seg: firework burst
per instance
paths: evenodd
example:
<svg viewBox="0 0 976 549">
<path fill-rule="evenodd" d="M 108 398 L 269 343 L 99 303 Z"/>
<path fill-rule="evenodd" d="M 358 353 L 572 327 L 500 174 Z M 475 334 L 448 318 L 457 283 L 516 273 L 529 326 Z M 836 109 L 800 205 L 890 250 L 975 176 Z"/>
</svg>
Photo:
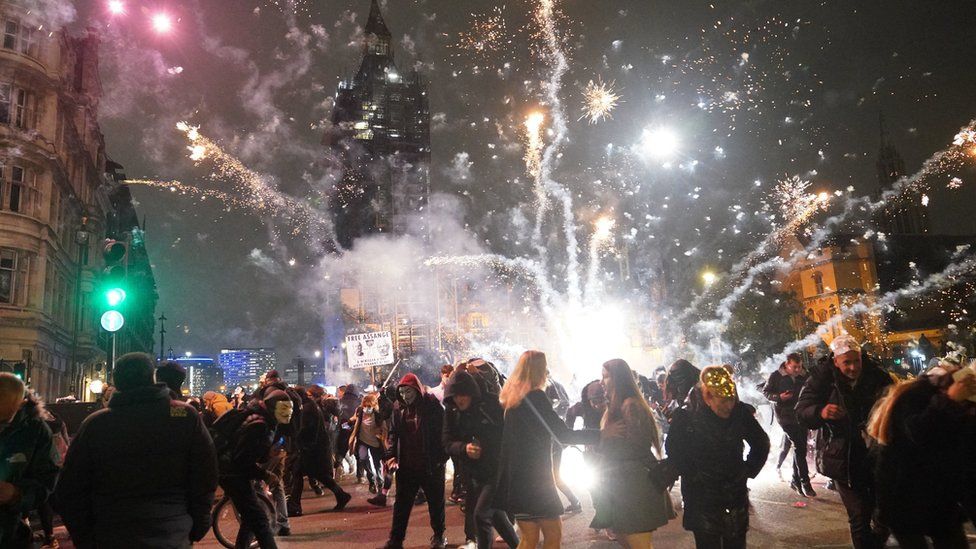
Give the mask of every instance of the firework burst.
<svg viewBox="0 0 976 549">
<path fill-rule="evenodd" d="M 595 124 L 612 117 L 611 114 L 621 101 L 621 97 L 614 88 L 614 82 L 606 83 L 599 79 L 595 82 L 591 79 L 583 91 L 584 102 L 583 100 L 582 114 L 578 120 L 588 119 L 590 124 Z"/>
</svg>

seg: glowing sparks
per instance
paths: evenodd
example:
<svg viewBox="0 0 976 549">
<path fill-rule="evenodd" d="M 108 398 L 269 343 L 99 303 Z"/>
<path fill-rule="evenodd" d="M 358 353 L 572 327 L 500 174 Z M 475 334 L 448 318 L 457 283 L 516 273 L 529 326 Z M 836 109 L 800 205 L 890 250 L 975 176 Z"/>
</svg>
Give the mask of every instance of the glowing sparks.
<svg viewBox="0 0 976 549">
<path fill-rule="evenodd" d="M 110 0 L 107 4 L 108 11 L 113 15 L 123 15 L 126 11 L 124 2 L 121 0 Z"/>
<path fill-rule="evenodd" d="M 595 124 L 607 118 L 611 118 L 611 114 L 621 100 L 620 96 L 614 89 L 614 81 L 607 84 L 599 80 L 595 82 L 591 80 L 588 83 L 583 92 L 584 97 L 583 108 L 583 113 L 578 120 L 586 118 L 591 124 Z"/>
<path fill-rule="evenodd" d="M 671 157 L 680 149 L 680 141 L 676 134 L 668 128 L 660 128 L 650 128 L 643 131 L 641 139 L 637 146 L 637 150 L 645 159 L 654 160 L 663 160 Z"/>
<path fill-rule="evenodd" d="M 170 15 L 160 12 L 161 13 L 154 14 L 151 19 L 151 24 L 154 31 L 158 33 L 163 34 L 170 32 L 173 27 L 173 21 Z"/>
<path fill-rule="evenodd" d="M 542 133 L 543 125 L 545 121 L 545 114 L 539 111 L 536 111 L 529 114 L 524 123 L 526 139 L 526 149 L 524 159 L 526 163 L 527 172 L 534 178 L 538 178 L 541 172 L 542 152 L 544 142 Z"/>
<path fill-rule="evenodd" d="M 602 241 L 606 241 L 611 235 L 616 223 L 612 217 L 604 216 L 599 218 L 594 222 L 595 231 L 592 238 Z"/>
<path fill-rule="evenodd" d="M 457 42 L 451 46 L 458 51 L 458 55 L 464 54 L 480 62 L 491 62 L 494 58 L 494 54 L 501 52 L 512 44 L 512 39 L 507 30 L 501 7 L 495 7 L 489 15 L 475 16 L 469 30 L 459 33 Z"/>
<path fill-rule="evenodd" d="M 958 189 L 962 186 L 963 182 L 959 177 L 952 177 L 946 186 L 949 189 L 954 189 L 952 190 Z"/>
<path fill-rule="evenodd" d="M 718 277 L 714 272 L 709 270 L 710 271 L 704 271 L 701 275 L 702 280 L 706 287 L 710 287 L 716 282 Z"/>
</svg>

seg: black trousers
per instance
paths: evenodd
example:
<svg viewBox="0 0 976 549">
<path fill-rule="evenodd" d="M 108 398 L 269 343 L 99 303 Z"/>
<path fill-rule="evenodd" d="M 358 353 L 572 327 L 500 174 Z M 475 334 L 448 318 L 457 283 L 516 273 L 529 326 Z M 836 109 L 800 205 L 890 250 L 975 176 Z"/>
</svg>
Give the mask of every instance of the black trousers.
<svg viewBox="0 0 976 549">
<path fill-rule="evenodd" d="M 323 486 L 331 491 L 337 499 L 344 491 L 333 478 L 334 471 L 328 469 L 328 465 L 317 463 L 312 459 L 304 459 L 297 463 L 289 481 L 288 509 L 290 514 L 301 513 L 301 499 L 304 486 L 304 479 L 306 475 L 311 480 L 317 481 Z"/>
<path fill-rule="evenodd" d="M 780 452 L 777 463 L 777 469 L 780 469 L 787 456 L 791 453 L 792 443 L 788 435 L 784 432 L 782 439 Z"/>
<path fill-rule="evenodd" d="M 733 537 L 725 537 L 721 535 L 699 531 L 694 531 L 694 537 L 697 549 L 746 549 L 746 531 L 739 536 Z"/>
<path fill-rule="evenodd" d="M 492 506 L 492 501 L 495 490 L 494 484 L 480 482 L 472 478 L 468 483 L 465 502 L 465 511 L 466 531 L 469 523 L 474 524 L 478 549 L 490 549 L 493 541 L 492 528 L 496 530 L 510 548 L 515 549 L 519 543 L 519 539 L 511 521 L 505 512 Z"/>
<path fill-rule="evenodd" d="M 783 427 L 784 433 L 792 445 L 793 449 L 793 472 L 792 481 L 799 483 L 810 483 L 807 455 L 808 448 L 807 444 L 808 430 L 798 425 L 788 425 Z"/>
<path fill-rule="evenodd" d="M 429 473 L 422 472 L 398 470 L 396 474 L 396 497 L 393 510 L 393 522 L 390 535 L 390 541 L 402 542 L 405 538 L 410 516 L 418 490 L 423 489 L 426 496 L 430 519 L 430 525 L 435 535 L 443 535 L 445 531 L 445 465 L 441 465 Z"/>
<path fill-rule="evenodd" d="M 965 549 L 969 547 L 968 541 L 962 523 L 949 527 L 945 527 L 927 532 L 925 534 L 900 532 L 896 529 L 891 530 L 893 535 L 897 541 L 899 546 L 905 549 L 928 549 L 929 545 L 925 538 L 931 539 L 933 549 Z"/>
<path fill-rule="evenodd" d="M 241 477 L 225 477 L 220 479 L 219 483 L 224 492 L 231 500 L 240 516 L 241 523 L 235 545 L 236 549 L 249 549 L 252 540 L 256 538 L 261 549 L 277 549 L 277 547 L 270 524 L 256 493 L 252 480 Z"/>
<path fill-rule="evenodd" d="M 876 499 L 872 489 L 864 488 L 850 488 L 846 482 L 838 481 L 834 483 L 848 514 L 852 542 L 855 549 L 878 549 L 884 547 L 889 533 L 883 528 L 872 526 L 872 521 L 876 508 Z"/>
</svg>

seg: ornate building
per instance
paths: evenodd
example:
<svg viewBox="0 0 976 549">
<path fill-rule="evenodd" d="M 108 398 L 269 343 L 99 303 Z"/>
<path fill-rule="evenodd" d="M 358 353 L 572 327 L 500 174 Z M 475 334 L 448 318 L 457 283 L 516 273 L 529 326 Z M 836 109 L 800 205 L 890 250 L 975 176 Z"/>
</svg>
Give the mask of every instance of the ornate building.
<svg viewBox="0 0 976 549">
<path fill-rule="evenodd" d="M 399 234 L 409 232 L 425 236 L 428 229 L 425 218 L 430 190 L 429 172 L 430 156 L 430 120 L 426 85 L 415 70 L 402 72 L 395 63 L 392 36 L 385 23 L 376 0 L 372 0 L 369 16 L 364 29 L 363 58 L 359 69 L 352 78 L 340 82 L 336 95 L 331 127 L 323 139 L 343 174 L 334 191 L 331 201 L 339 245 L 351 249 L 356 238 L 368 234 L 387 232 Z"/>
<path fill-rule="evenodd" d="M 107 221 L 113 210 L 111 191 L 117 187 L 97 119 L 100 90 L 97 55 L 98 38 L 90 33 L 76 38 L 61 30 L 50 31 L 28 2 L 0 1 L 0 28 L 4 29 L 0 49 L 0 362 L 0 369 L 23 373 L 31 387 L 47 399 L 70 393 L 87 398 L 87 382 L 104 376 L 105 349 L 99 346 L 97 295 L 103 243 L 109 229 Z"/>
</svg>

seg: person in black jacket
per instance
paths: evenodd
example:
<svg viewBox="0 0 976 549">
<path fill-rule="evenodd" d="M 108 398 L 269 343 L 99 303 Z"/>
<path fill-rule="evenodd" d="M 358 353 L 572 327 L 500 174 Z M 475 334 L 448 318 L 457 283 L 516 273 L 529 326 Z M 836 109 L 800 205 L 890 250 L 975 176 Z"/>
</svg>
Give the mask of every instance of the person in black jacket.
<svg viewBox="0 0 976 549">
<path fill-rule="evenodd" d="M 873 466 L 865 440 L 865 429 L 871 410 L 887 386 L 893 382 L 891 376 L 862 354 L 859 344 L 850 336 L 845 334 L 835 338 L 830 345 L 831 353 L 813 368 L 800 393 L 796 407 L 797 417 L 806 428 L 818 430 L 816 450 L 816 464 L 819 472 L 833 480 L 848 514 L 853 544 L 856 549 L 882 547 L 888 536 L 887 531 L 880 525 L 871 525 L 876 506 L 872 474 Z"/>
<path fill-rule="evenodd" d="M 295 387 L 296 392 L 302 400 L 298 432 L 295 438 L 298 459 L 290 479 L 289 494 L 287 503 L 288 515 L 293 517 L 302 515 L 301 497 L 306 476 L 317 481 L 332 492 L 336 499 L 335 511 L 341 511 L 351 499 L 351 495 L 344 491 L 333 478 L 334 471 L 332 465 L 331 444 L 326 430 L 324 416 L 319 406 L 302 387 Z"/>
<path fill-rule="evenodd" d="M 449 455 L 467 470 L 465 493 L 465 521 L 475 525 L 478 549 L 489 549 L 492 544 L 492 528 L 494 527 L 510 547 L 514 549 L 519 543 L 518 537 L 510 520 L 504 512 L 493 507 L 493 498 L 501 448 L 504 414 L 497 400 L 483 398 L 477 383 L 472 375 L 465 371 L 457 371 L 451 377 L 445 389 L 445 424 L 443 436 L 445 449 Z"/>
<path fill-rule="evenodd" d="M 681 491 L 684 502 L 683 526 L 694 533 L 697 548 L 704 549 L 719 548 L 730 549 L 745 548 L 749 522 L 749 505 L 747 479 L 756 477 L 765 463 L 770 446 L 768 437 L 755 418 L 753 408 L 739 400 L 734 382 L 728 370 L 721 366 L 707 366 L 701 373 L 700 391 L 702 399 L 700 403 L 690 403 L 674 411 L 666 446 L 668 459 L 677 469 L 681 478 Z M 744 443 L 749 445 L 749 455 L 743 460 Z"/>
<path fill-rule="evenodd" d="M 797 418 L 795 408 L 800 392 L 806 379 L 801 356 L 797 353 L 790 353 L 779 369 L 771 373 L 763 387 L 763 392 L 767 399 L 773 402 L 775 415 L 777 421 L 787 437 L 788 443 L 784 444 L 784 454 L 792 445 L 794 455 L 793 470 L 790 486 L 798 495 L 815 498 L 817 494 L 811 485 L 807 461 L 807 446 L 808 430 L 802 426 Z"/>
<path fill-rule="evenodd" d="M 219 436 L 218 445 L 219 483 L 225 494 L 230 497 L 241 519 L 241 525 L 236 542 L 236 547 L 247 548 L 255 537 L 262 549 L 276 549 L 272 528 L 257 496 L 255 482 L 260 480 L 272 486 L 282 481 L 276 474 L 265 468 L 270 458 L 276 427 L 289 424 L 292 418 L 292 400 L 282 389 L 265 392 L 263 399 L 252 398 L 247 407 L 241 410 L 227 412 L 214 423 L 213 430 Z"/>
<path fill-rule="evenodd" d="M 947 366 L 938 366 L 919 378 L 896 385 L 877 405 L 868 426 L 868 432 L 879 444 L 875 477 L 880 520 L 890 528 L 899 545 L 906 548 L 928 548 L 926 538 L 930 538 L 935 548 L 965 549 L 968 545 L 963 525 L 967 517 L 959 503 L 965 499 L 964 490 L 971 489 L 960 482 L 960 474 L 967 466 L 964 450 L 967 434 L 967 416 L 965 402 L 976 393 L 976 376 L 966 376 L 955 382 Z"/>
<path fill-rule="evenodd" d="M 442 549 L 446 546 L 445 529 L 445 465 L 447 458 L 443 444 L 444 409 L 436 397 L 427 393 L 424 386 L 414 373 L 408 373 L 401 380 L 398 386 L 399 400 L 392 416 L 386 455 L 388 469 L 396 471 L 396 496 L 393 512 L 393 521 L 389 539 L 385 546 L 388 549 L 401 549 L 417 492 L 422 488 L 426 496 L 433 534 L 430 546 L 434 549 Z"/>
<path fill-rule="evenodd" d="M 507 383 L 502 387 L 499 398 L 505 412 L 498 481 L 493 506 L 515 515 L 522 542 L 527 547 L 537 547 L 541 534 L 544 549 L 560 547 L 562 532 L 560 517 L 563 511 L 553 476 L 552 444 L 599 444 L 600 431 L 572 431 L 553 409 L 551 401 L 544 392 L 548 371 L 545 353 L 538 351 L 527 351 L 522 354 Z"/>
<path fill-rule="evenodd" d="M 669 366 L 663 389 L 663 399 L 665 403 L 662 413 L 670 422 L 671 413 L 684 405 L 689 394 L 698 382 L 700 375 L 700 370 L 685 359 L 678 359 Z"/>
<path fill-rule="evenodd" d="M 153 384 L 153 359 L 144 353 L 129 353 L 116 360 L 114 380 L 117 390 L 106 409 L 95 412 L 86 419 L 69 447 L 56 492 L 58 508 L 77 548 L 186 547 L 203 538 L 210 526 L 210 513 L 217 481 L 217 468 L 214 445 L 198 413 L 189 405 L 171 399 L 169 387 Z"/>
<path fill-rule="evenodd" d="M 56 451 L 53 447 L 51 432 L 41 416 L 38 401 L 26 394 L 24 382 L 10 372 L 0 373 L 0 465 L 0 547 L 14 549 L 25 549 L 32 547 L 30 527 L 21 519 L 24 515 L 45 503 L 54 487 L 58 472 Z"/>
</svg>

